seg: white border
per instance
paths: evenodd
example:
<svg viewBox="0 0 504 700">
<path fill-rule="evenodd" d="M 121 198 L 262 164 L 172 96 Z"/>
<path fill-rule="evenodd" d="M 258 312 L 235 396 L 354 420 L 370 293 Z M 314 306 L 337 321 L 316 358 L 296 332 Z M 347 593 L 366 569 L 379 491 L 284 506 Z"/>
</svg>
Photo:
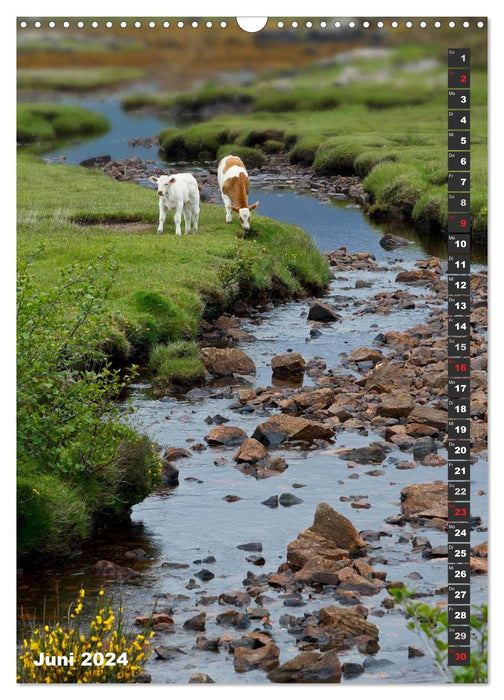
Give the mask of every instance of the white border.
<svg viewBox="0 0 504 700">
<path fill-rule="evenodd" d="M 437 694 L 457 693 L 457 697 L 476 692 L 489 692 L 503 685 L 498 653 L 502 645 L 499 638 L 503 625 L 503 598 L 500 594 L 504 579 L 501 561 L 499 522 L 492 515 L 502 509 L 503 477 L 504 468 L 497 446 L 501 415 L 498 404 L 504 394 L 503 372 L 499 369 L 502 353 L 498 330 L 502 325 L 501 315 L 503 292 L 499 285 L 500 268 L 504 259 L 504 231 L 498 211 L 490 210 L 490 292 L 491 360 L 491 411 L 490 432 L 493 440 L 490 453 L 491 473 L 490 511 L 492 524 L 490 598 L 491 602 L 490 685 L 477 687 L 461 685 L 429 686 L 425 684 L 373 685 L 315 685 L 311 691 L 307 686 L 245 685 L 167 686 L 163 685 L 95 686 L 77 690 L 77 686 L 15 686 L 14 681 L 15 650 L 11 633 L 15 623 L 15 544 L 13 535 L 14 511 L 14 412 L 15 398 L 14 369 L 15 351 L 13 343 L 14 318 L 15 194 L 15 16 L 36 17 L 145 16 L 166 17 L 237 16 L 237 10 L 244 8 L 238 16 L 304 17 L 308 18 L 341 16 L 370 17 L 423 17 L 489 17 L 490 108 L 489 125 L 496 125 L 491 134 L 490 203 L 502 200 L 500 178 L 502 170 L 502 130 L 504 101 L 502 97 L 502 10 L 493 3 L 460 0 L 442 5 L 439 1 L 427 0 L 413 5 L 402 2 L 359 2 L 348 7 L 321 0 L 309 0 L 306 5 L 290 0 L 254 0 L 250 8 L 244 3 L 217 0 L 213 3 L 191 0 L 181 5 L 151 1 L 148 8 L 130 0 L 99 2 L 95 0 L 72 4 L 48 0 L 43 4 L 29 0 L 4 10 L 1 24 L 3 57 L 2 88 L 10 97 L 7 119 L 3 114 L 3 144 L 9 155 L 4 167 L 3 189 L 6 195 L 3 213 L 2 239 L 4 249 L 0 279 L 2 301 L 9 299 L 2 316 L 3 328 L 8 327 L 10 344 L 2 343 L 1 354 L 4 381 L 2 423 L 3 480 L 7 479 L 7 503 L 2 504 L 2 514 L 9 517 L 3 528 L 3 546 L 7 547 L 8 557 L 2 556 L 4 567 L 8 560 L 8 573 L 3 580 L 2 632 L 0 636 L 2 659 L 0 682 L 13 696 L 37 694 L 78 692 L 87 696 L 91 693 L 124 694 L 144 692 L 158 696 L 190 697 L 201 693 L 210 698 L 255 697 L 260 694 L 275 697 L 284 692 L 293 697 L 302 697 L 308 692 L 327 697 L 343 694 L 356 697 L 419 698 L 430 692 Z"/>
</svg>

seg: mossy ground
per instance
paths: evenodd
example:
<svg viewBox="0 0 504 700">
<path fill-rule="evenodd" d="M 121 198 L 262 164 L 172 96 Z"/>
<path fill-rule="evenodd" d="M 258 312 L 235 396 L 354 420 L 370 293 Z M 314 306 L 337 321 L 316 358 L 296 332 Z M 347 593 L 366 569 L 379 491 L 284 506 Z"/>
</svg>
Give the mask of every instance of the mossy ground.
<svg viewBox="0 0 504 700">
<path fill-rule="evenodd" d="M 23 103 L 18 106 L 17 113 L 17 140 L 19 144 L 30 144 L 36 142 L 45 142 L 77 136 L 95 134 L 107 131 L 110 126 L 108 120 L 99 113 L 88 110 L 78 106 L 49 103 Z"/>
</svg>

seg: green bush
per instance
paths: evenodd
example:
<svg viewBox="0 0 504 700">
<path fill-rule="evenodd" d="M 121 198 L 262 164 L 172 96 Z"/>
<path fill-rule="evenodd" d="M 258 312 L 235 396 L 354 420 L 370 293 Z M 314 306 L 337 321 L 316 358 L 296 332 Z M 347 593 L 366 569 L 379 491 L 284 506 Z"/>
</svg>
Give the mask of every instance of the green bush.
<svg viewBox="0 0 504 700">
<path fill-rule="evenodd" d="M 227 155 L 233 155 L 241 158 L 246 168 L 260 168 L 264 163 L 266 159 L 263 153 L 257 149 L 244 146 L 240 146 L 235 144 L 225 144 L 220 146 L 217 153 L 217 161 Z"/>
<path fill-rule="evenodd" d="M 280 152 L 285 149 L 285 145 L 283 142 L 273 139 L 267 139 L 264 143 L 262 147 L 265 153 L 272 154 Z"/>
<path fill-rule="evenodd" d="M 109 367 L 103 346 L 115 326 L 104 305 L 115 267 L 111 259 L 102 258 L 85 266 L 71 265 L 61 275 L 59 282 L 52 287 L 43 288 L 36 284 L 30 263 L 19 265 L 17 311 L 18 466 L 19 484 L 20 548 L 23 554 L 33 551 L 61 554 L 89 533 L 90 525 L 105 517 L 123 515 L 132 504 L 143 499 L 156 482 L 157 459 L 151 446 L 120 421 L 121 410 L 113 403 L 130 378 Z M 33 530 L 33 523 L 38 523 L 43 536 L 42 541 Z M 59 534 L 62 528 L 67 530 L 66 538 Z"/>
<path fill-rule="evenodd" d="M 383 149 L 382 150 L 364 151 L 357 156 L 354 161 L 354 168 L 357 175 L 361 177 L 368 175 L 373 168 L 380 163 L 387 161 L 393 162 L 397 160 L 397 154 Z"/>
</svg>

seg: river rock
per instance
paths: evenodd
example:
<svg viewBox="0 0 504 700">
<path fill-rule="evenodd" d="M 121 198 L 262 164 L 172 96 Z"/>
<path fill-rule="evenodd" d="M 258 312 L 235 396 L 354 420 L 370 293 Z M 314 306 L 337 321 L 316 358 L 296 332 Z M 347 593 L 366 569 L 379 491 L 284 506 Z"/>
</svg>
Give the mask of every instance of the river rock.
<svg viewBox="0 0 504 700">
<path fill-rule="evenodd" d="M 364 347 L 358 347 L 353 350 L 348 357 L 347 361 L 355 363 L 366 362 L 371 362 L 375 364 L 383 359 L 383 354 L 378 350 L 372 348 Z"/>
<path fill-rule="evenodd" d="M 326 303 L 318 300 L 317 300 L 310 303 L 310 307 L 308 315 L 308 320 L 317 321 L 324 323 L 334 322 L 341 319 L 333 307 Z"/>
<path fill-rule="evenodd" d="M 266 421 L 258 426 L 254 432 L 253 437 L 266 445 L 275 446 L 286 441 L 297 441 L 312 442 L 317 439 L 326 440 L 330 440 L 334 435 L 334 430 L 331 426 L 319 423 L 302 418 L 281 414 L 272 416 Z"/>
<path fill-rule="evenodd" d="M 234 667 L 236 672 L 245 672 L 255 668 L 260 668 L 266 671 L 270 671 L 278 666 L 280 653 L 279 647 L 272 642 L 263 646 L 253 649 L 242 646 L 236 648 L 234 654 Z"/>
<path fill-rule="evenodd" d="M 282 493 L 278 498 L 279 504 L 285 507 L 289 507 L 303 502 L 303 499 L 299 498 L 292 494 L 288 493 Z"/>
<path fill-rule="evenodd" d="M 435 282 L 439 280 L 439 276 L 432 271 L 427 269 L 422 270 L 415 270 L 405 271 L 400 273 L 396 276 L 395 281 L 399 282 L 417 284 L 421 285 L 430 282 Z"/>
<path fill-rule="evenodd" d="M 179 471 L 174 465 L 169 462 L 163 461 L 161 469 L 161 477 L 164 487 L 173 487 L 179 485 Z"/>
<path fill-rule="evenodd" d="M 190 677 L 188 683 L 215 683 L 215 681 L 207 674 L 199 672 L 194 672 Z"/>
<path fill-rule="evenodd" d="M 482 558 L 487 558 L 488 556 L 488 542 L 486 541 L 482 543 L 477 545 L 472 548 L 472 551 L 475 557 Z"/>
<path fill-rule="evenodd" d="M 112 159 L 110 154 L 106 154 L 108 155 L 104 155 L 87 158 L 79 163 L 80 166 L 88 168 L 100 168 L 111 161 Z"/>
<path fill-rule="evenodd" d="M 243 351 L 236 348 L 223 348 L 208 347 L 201 348 L 200 355 L 201 359 L 207 371 L 214 376 L 227 376 L 255 374 L 256 370 L 254 362 Z"/>
<path fill-rule="evenodd" d="M 185 621 L 183 625 L 184 629 L 187 629 L 199 631 L 205 631 L 206 613 L 204 611 L 194 616 Z"/>
<path fill-rule="evenodd" d="M 366 391 L 375 391 L 379 393 L 388 393 L 400 391 L 409 391 L 411 383 L 415 375 L 414 371 L 384 361 L 376 365 L 375 368 L 368 373 L 361 379 L 356 381 L 356 384 L 363 385 Z"/>
<path fill-rule="evenodd" d="M 247 437 L 246 431 L 236 426 L 221 425 L 213 427 L 208 435 L 203 439 L 210 445 L 219 445 L 232 446 L 241 444 Z"/>
<path fill-rule="evenodd" d="M 250 596 L 246 592 L 242 591 L 232 591 L 234 592 L 224 593 L 220 594 L 218 598 L 218 605 L 233 605 L 237 607 L 244 607 L 250 603 Z"/>
<path fill-rule="evenodd" d="M 133 569 L 129 567 L 124 567 L 107 560 L 99 560 L 91 567 L 90 571 L 91 575 L 98 577 L 102 577 L 105 579 L 124 580 L 138 575 L 138 573 Z"/>
<path fill-rule="evenodd" d="M 268 679 L 273 682 L 280 683 L 339 683 L 341 679 L 342 671 L 340 663 L 335 649 L 322 653 L 311 651 L 303 652 L 286 662 L 268 674 Z"/>
<path fill-rule="evenodd" d="M 408 647 L 408 658 L 421 657 L 425 656 L 425 652 L 419 648 L 411 645 L 409 646 Z"/>
<path fill-rule="evenodd" d="M 409 422 L 416 423 L 425 424 L 441 430 L 446 430 L 447 426 L 448 415 L 447 411 L 438 409 L 427 405 L 422 405 L 416 404 L 413 409 L 413 410 L 409 415 Z"/>
<path fill-rule="evenodd" d="M 192 455 L 190 451 L 184 448 L 178 447 L 168 447 L 165 451 L 162 458 L 168 462 L 172 462 L 184 458 L 190 458 Z"/>
<path fill-rule="evenodd" d="M 356 462 L 359 464 L 380 464 L 385 458 L 387 453 L 385 448 L 381 443 L 373 442 L 369 446 L 358 448 L 356 448 L 339 453 L 339 458 L 350 461 Z"/>
<path fill-rule="evenodd" d="M 422 515 L 432 518 L 435 517 L 447 519 L 448 515 L 448 488 L 446 484 L 442 483 L 430 483 L 428 484 L 416 484 L 408 486 L 402 489 L 401 494 L 401 511 L 403 516 L 407 519 L 416 518 Z"/>
<path fill-rule="evenodd" d="M 402 237 L 387 233 L 381 238 L 379 242 L 380 246 L 387 250 L 392 250 L 398 247 L 406 246 L 410 245 L 410 241 Z"/>
<path fill-rule="evenodd" d="M 362 605 L 356 605 L 349 607 L 345 607 L 329 606 L 321 609 L 318 614 L 321 625 L 328 625 L 342 631 L 348 639 L 364 635 L 377 641 L 379 636 L 379 631 L 377 626 L 367 620 L 367 608 Z"/>
<path fill-rule="evenodd" d="M 292 375 L 298 375 L 304 373 L 306 366 L 306 362 L 300 353 L 287 353 L 273 357 L 271 361 L 272 372 L 274 376 L 282 378 L 283 377 L 288 377 Z"/>
<path fill-rule="evenodd" d="M 216 620 L 217 624 L 227 627 L 233 626 L 239 629 L 245 629 L 250 626 L 250 621 L 247 614 L 233 609 L 230 609 L 221 613 L 216 616 Z"/>
<path fill-rule="evenodd" d="M 434 440 L 429 436 L 419 437 L 414 443 L 413 448 L 413 456 L 416 461 L 422 461 L 429 455 L 437 452 L 437 446 Z"/>
<path fill-rule="evenodd" d="M 154 626 L 161 625 L 167 625 L 173 627 L 174 623 L 173 619 L 168 615 L 164 613 L 155 613 L 149 616 L 140 616 L 135 619 L 135 624 L 141 627 L 146 627 L 150 625 Z"/>
<path fill-rule="evenodd" d="M 250 438 L 246 437 L 242 442 L 239 449 L 233 458 L 239 463 L 256 463 L 266 458 L 268 453 L 264 445 L 254 438 Z"/>
<path fill-rule="evenodd" d="M 413 409 L 413 401 L 410 394 L 406 393 L 396 393 L 384 397 L 381 403 L 377 408 L 377 415 L 388 417 L 399 418 L 408 416 Z"/>
<path fill-rule="evenodd" d="M 332 404 L 334 397 L 334 391 L 329 388 L 321 388 L 323 389 L 305 390 L 296 393 L 291 396 L 297 407 L 303 410 L 310 409 L 323 409 L 327 408 Z"/>
</svg>

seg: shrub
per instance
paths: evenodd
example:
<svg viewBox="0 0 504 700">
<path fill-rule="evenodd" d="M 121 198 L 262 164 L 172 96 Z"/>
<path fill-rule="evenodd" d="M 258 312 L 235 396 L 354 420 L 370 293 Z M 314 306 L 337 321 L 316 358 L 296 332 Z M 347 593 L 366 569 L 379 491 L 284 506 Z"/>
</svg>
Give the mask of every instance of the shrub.
<svg viewBox="0 0 504 700">
<path fill-rule="evenodd" d="M 217 154 L 217 160 L 219 160 L 223 157 L 231 154 L 241 158 L 244 164 L 248 168 L 259 168 L 265 163 L 265 157 L 263 153 L 255 148 L 251 148 L 234 144 L 225 144 L 219 147 Z"/>
<path fill-rule="evenodd" d="M 131 683 L 141 672 L 151 653 L 149 638 L 153 638 L 154 632 L 136 634 L 127 630 L 124 624 L 122 606 L 115 612 L 110 602 L 102 607 L 98 604 L 89 626 L 84 623 L 85 611 L 85 591 L 81 588 L 77 603 L 69 608 L 68 623 L 63 626 L 59 623 L 33 628 L 29 637 L 24 639 L 18 661 L 18 670 L 17 681 L 23 683 Z M 33 661 L 38 661 L 41 654 L 49 656 L 69 655 L 74 654 L 74 665 L 35 665 Z M 82 660 L 90 660 L 90 665 L 83 665 Z M 108 660 L 114 660 L 114 664 L 104 663 Z M 100 591 L 98 595 L 102 596 L 104 592 Z"/>
<path fill-rule="evenodd" d="M 263 145 L 263 149 L 266 153 L 271 154 L 280 152 L 284 150 L 285 146 L 283 142 L 277 140 L 271 139 L 267 139 Z"/>
<path fill-rule="evenodd" d="M 110 368 L 103 350 L 103 341 L 109 336 L 114 323 L 103 307 L 114 266 L 110 259 L 102 258 L 85 266 L 69 266 L 54 287 L 42 289 L 36 283 L 29 263 L 20 265 L 18 283 L 17 314 L 18 386 L 18 449 L 20 548 L 24 554 L 44 551 L 58 556 L 73 543 L 89 534 L 90 524 L 110 514 L 121 515 L 134 503 L 142 500 L 156 483 L 156 455 L 144 440 L 120 421 L 120 409 L 113 402 L 130 378 Z M 32 522 L 38 522 L 45 537 L 35 536 Z"/>
</svg>

